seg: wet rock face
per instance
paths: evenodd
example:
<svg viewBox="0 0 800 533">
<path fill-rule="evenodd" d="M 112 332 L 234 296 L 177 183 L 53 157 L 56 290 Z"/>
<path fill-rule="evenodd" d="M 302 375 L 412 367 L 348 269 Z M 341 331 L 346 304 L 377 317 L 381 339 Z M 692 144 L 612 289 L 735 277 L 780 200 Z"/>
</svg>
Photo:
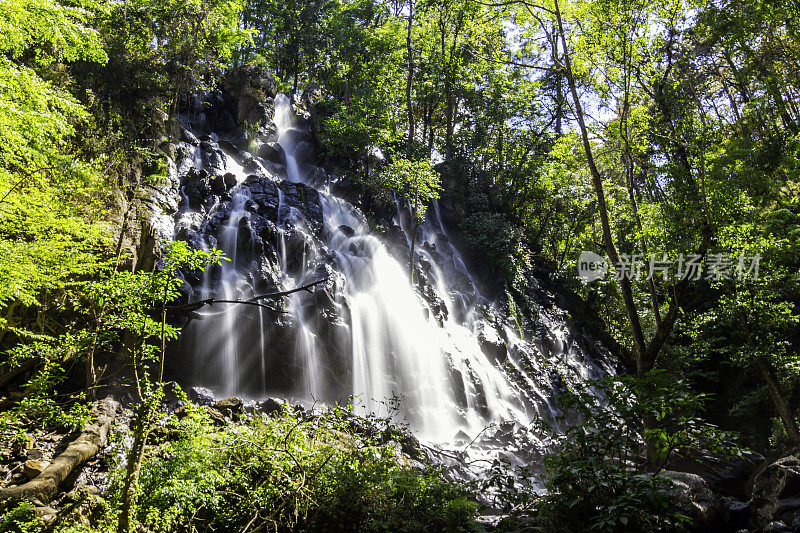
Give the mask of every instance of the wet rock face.
<svg viewBox="0 0 800 533">
<path fill-rule="evenodd" d="M 495 330 L 490 328 L 482 327 L 478 336 L 478 340 L 480 347 L 484 354 L 491 358 L 495 362 L 500 363 L 504 362 L 508 356 L 508 350 L 505 341 L 501 339 Z"/>
<path fill-rule="evenodd" d="M 160 241 L 184 240 L 197 249 L 224 248 L 229 261 L 207 269 L 205 273 L 185 272 L 182 291 L 186 299 L 214 298 L 220 300 L 240 299 L 250 295 L 270 293 L 286 289 L 289 278 L 303 274 L 332 281 L 296 296 L 297 312 L 286 313 L 286 301 L 261 301 L 266 307 L 242 306 L 231 312 L 232 320 L 212 317 L 216 309 L 210 309 L 207 319 L 195 314 L 185 325 L 184 336 L 174 349 L 177 355 L 171 372 L 188 386 L 206 383 L 212 386 L 229 379 L 239 383 L 232 392 L 259 395 L 267 391 L 289 395 L 297 393 L 290 386 L 301 371 L 288 357 L 304 340 L 298 330 L 298 318 L 308 322 L 326 348 L 325 380 L 332 383 L 332 392 L 346 396 L 345 385 L 349 371 L 347 309 L 340 303 L 343 284 L 335 268 L 336 257 L 323 247 L 323 211 L 318 191 L 308 185 L 287 180 L 285 151 L 276 141 L 271 106 L 268 114 L 261 113 L 246 96 L 213 98 L 211 110 L 201 101 L 191 103 L 192 114 L 181 117 L 183 141 L 176 143 L 171 151 L 175 158 L 171 174 L 173 208 L 162 215 L 173 222 L 162 224 Z M 263 121 L 255 143 L 259 147 L 254 155 L 248 151 L 253 143 L 242 143 L 242 130 L 229 122 L 233 112 L 234 122 L 244 120 L 236 111 Z M 229 377 L 220 379 L 225 372 L 215 351 L 223 351 L 228 335 L 239 339 L 241 355 Z M 308 157 L 312 150 L 310 132 L 295 131 L 293 140 L 304 148 Z M 195 388 L 204 404 L 213 394 L 209 389 Z M 227 408 L 208 406 L 221 416 L 231 418 Z M 232 271 L 246 274 L 233 284 L 230 279 Z M 197 353 L 208 353 L 208 361 L 197 360 Z M 324 169 L 316 169 L 323 179 L 328 180 Z"/>
<path fill-rule="evenodd" d="M 274 142 L 264 142 L 259 148 L 258 153 L 258 157 L 275 164 L 286 166 L 286 155 L 282 147 L 278 144 Z"/>
</svg>

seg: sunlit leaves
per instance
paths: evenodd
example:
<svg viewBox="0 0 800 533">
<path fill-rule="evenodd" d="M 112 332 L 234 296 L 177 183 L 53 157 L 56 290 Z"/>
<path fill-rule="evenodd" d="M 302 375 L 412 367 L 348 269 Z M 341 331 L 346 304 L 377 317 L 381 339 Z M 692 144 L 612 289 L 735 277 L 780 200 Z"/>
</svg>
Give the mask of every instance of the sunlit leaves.
<svg viewBox="0 0 800 533">
<path fill-rule="evenodd" d="M 104 1 L 83 0 L 69 4 L 53 0 L 1 0 L 0 5 L 0 51 L 12 58 L 19 59 L 25 51 L 33 50 L 37 62 L 46 63 L 54 61 L 69 61 L 82 60 L 102 62 L 107 58 L 101 46 L 97 30 L 91 27 L 90 22 L 96 11 L 104 5 Z"/>
<path fill-rule="evenodd" d="M 91 16 L 90 4 L 80 7 L 67 7 L 55 2 L 6 2 L 0 14 L 0 25 L 9 26 L 0 41 L 0 47 L 7 55 L 0 58 L 0 239 L 0 269 L 4 282 L 0 290 L 0 306 L 15 300 L 27 305 L 38 304 L 41 292 L 65 288 L 67 284 L 95 272 L 103 262 L 102 249 L 106 235 L 102 225 L 93 225 L 82 217 L 96 212 L 104 196 L 100 191 L 101 179 L 93 163 L 76 157 L 70 151 L 76 123 L 86 118 L 86 111 L 67 90 L 43 79 L 35 69 L 40 65 L 54 61 L 76 60 L 105 61 L 96 31 L 84 25 Z M 27 64 L 20 59 L 27 56 L 34 47 L 36 60 Z"/>
<path fill-rule="evenodd" d="M 433 169 L 428 161 L 415 161 L 402 158 L 398 158 L 387 165 L 381 172 L 379 179 L 382 186 L 396 192 L 409 202 L 412 207 L 412 213 L 423 221 L 426 208 L 429 202 L 438 198 L 441 189 L 439 175 Z"/>
</svg>

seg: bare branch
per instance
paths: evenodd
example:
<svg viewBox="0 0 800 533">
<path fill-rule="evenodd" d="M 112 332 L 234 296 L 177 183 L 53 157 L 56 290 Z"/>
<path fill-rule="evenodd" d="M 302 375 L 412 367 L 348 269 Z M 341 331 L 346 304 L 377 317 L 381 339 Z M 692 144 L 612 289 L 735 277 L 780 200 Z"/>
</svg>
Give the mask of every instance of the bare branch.
<svg viewBox="0 0 800 533">
<path fill-rule="evenodd" d="M 209 298 L 190 303 L 166 307 L 165 309 L 169 311 L 177 311 L 188 312 L 195 311 L 207 305 L 211 306 L 218 303 L 251 305 L 277 312 L 284 312 L 258 302 L 258 300 L 267 299 L 277 299 L 297 292 L 306 291 L 310 293 L 310 289 L 315 286 L 328 281 L 330 277 L 325 277 L 308 284 L 288 290 L 258 295 L 245 300 L 222 300 L 213 298 Z"/>
</svg>

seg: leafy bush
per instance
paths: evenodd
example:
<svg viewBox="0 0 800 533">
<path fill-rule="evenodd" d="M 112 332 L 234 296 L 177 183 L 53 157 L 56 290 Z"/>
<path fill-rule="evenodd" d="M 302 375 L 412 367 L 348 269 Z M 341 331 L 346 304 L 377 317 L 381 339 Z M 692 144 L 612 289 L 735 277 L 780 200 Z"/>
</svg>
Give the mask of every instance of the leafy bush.
<svg viewBox="0 0 800 533">
<path fill-rule="evenodd" d="M 505 216 L 499 213 L 477 212 L 469 215 L 460 222 L 460 227 L 465 241 L 474 248 L 480 251 L 498 271 L 506 275 L 509 279 L 513 279 L 515 268 L 515 259 L 514 255 L 518 250 L 521 236 L 515 226 L 511 224 Z"/>
<path fill-rule="evenodd" d="M 552 530 L 629 531 L 651 531 L 671 527 L 690 520 L 670 505 L 673 489 L 670 481 L 657 475 L 670 459 L 698 448 L 719 453 L 725 450 L 722 442 L 730 437 L 697 417 L 708 397 L 690 391 L 687 381 L 677 380 L 663 372 L 652 372 L 643 378 L 628 376 L 608 378 L 594 382 L 582 390 L 566 394 L 562 400 L 566 408 L 579 416 L 580 422 L 567 428 L 563 435 L 556 436 L 557 451 L 545 459 L 545 484 L 549 492 L 537 503 L 543 520 Z"/>
<path fill-rule="evenodd" d="M 570 392 L 560 397 L 566 414 L 552 425 L 540 421 L 541 430 L 549 434 L 555 444 L 551 453 L 545 457 L 541 481 L 548 492 L 544 496 L 530 471 L 521 470 L 514 475 L 507 465 L 497 464 L 487 483 L 510 512 L 536 513 L 538 525 L 549 531 L 650 531 L 671 529 L 690 520 L 675 509 L 673 486 L 670 480 L 657 474 L 671 458 L 701 449 L 714 453 L 735 453 L 738 448 L 729 446 L 730 437 L 700 419 L 698 415 L 707 398 L 691 391 L 687 383 L 662 372 L 652 372 L 643 378 L 619 376 L 588 382 L 579 390 Z"/>
<path fill-rule="evenodd" d="M 396 441 L 366 436 L 375 432 L 356 425 L 350 410 L 338 409 L 322 416 L 303 416 L 287 410 L 271 417 L 257 417 L 221 429 L 210 425 L 201 408 L 192 405 L 185 407 L 183 420 L 172 418 L 162 430 L 174 438 L 163 445 L 144 462 L 140 477 L 136 518 L 147 531 L 241 530 L 264 525 L 270 530 L 349 531 L 429 531 L 467 527 L 477 510 L 464 487 L 445 481 L 436 468 L 413 469 L 402 454 Z M 112 486 L 112 502 L 120 497 L 122 473 L 121 467 Z"/>
</svg>

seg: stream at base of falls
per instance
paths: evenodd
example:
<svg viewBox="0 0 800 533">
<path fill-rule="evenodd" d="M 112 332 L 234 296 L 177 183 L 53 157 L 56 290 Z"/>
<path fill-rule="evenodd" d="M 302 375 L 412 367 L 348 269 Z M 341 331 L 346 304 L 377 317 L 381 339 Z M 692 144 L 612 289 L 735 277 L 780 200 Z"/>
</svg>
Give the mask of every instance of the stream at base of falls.
<svg viewBox="0 0 800 533">
<path fill-rule="evenodd" d="M 551 420 L 560 412 L 555 397 L 572 384 L 612 373 L 611 361 L 588 356 L 566 313 L 555 305 L 542 305 L 535 331 L 527 331 L 485 292 L 447 233 L 438 202 L 431 206 L 417 236 L 414 261 L 418 275 L 412 284 L 409 278 L 409 241 L 400 204 L 391 231 L 374 232 L 361 210 L 337 194 L 339 178 L 316 165 L 315 146 L 305 118 L 296 116 L 292 99 L 279 93 L 275 98 L 272 124 L 245 144 L 230 132 L 211 131 L 201 109 L 183 117 L 184 141 L 177 143 L 163 203 L 172 206 L 154 215 L 153 224 L 163 239 L 182 239 L 199 249 L 221 248 L 229 260 L 202 273 L 186 272 L 183 290 L 189 301 L 210 298 L 232 300 L 323 282 L 263 306 L 221 304 L 202 309 L 184 328 L 178 345 L 179 379 L 185 385 L 206 387 L 219 397 L 235 395 L 255 400 L 276 396 L 320 404 L 353 401 L 357 412 L 391 416 L 408 425 L 419 440 L 437 451 L 455 474 L 466 477 L 499 457 L 516 466 L 536 461 L 548 442 L 528 428 L 536 416 Z"/>
</svg>

